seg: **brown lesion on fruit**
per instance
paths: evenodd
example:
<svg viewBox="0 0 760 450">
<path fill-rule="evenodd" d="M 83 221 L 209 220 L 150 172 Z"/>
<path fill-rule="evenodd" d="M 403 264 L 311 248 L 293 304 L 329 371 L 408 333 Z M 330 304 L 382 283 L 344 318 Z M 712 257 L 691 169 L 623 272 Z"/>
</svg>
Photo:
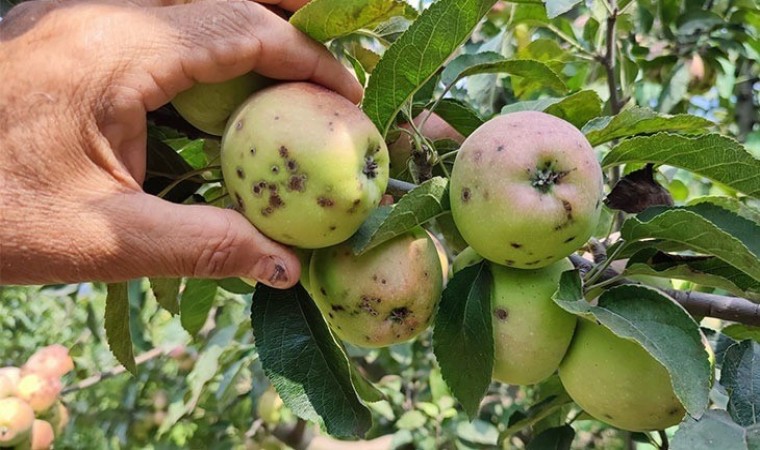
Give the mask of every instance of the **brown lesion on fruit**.
<svg viewBox="0 0 760 450">
<path fill-rule="evenodd" d="M 508 266 L 513 266 L 515 263 L 515 261 L 510 259 L 505 259 L 505 265 Z"/>
<path fill-rule="evenodd" d="M 361 203 L 361 199 L 355 199 L 352 204 L 351 208 L 348 209 L 348 213 L 355 213 L 358 209 L 358 208 Z"/>
<path fill-rule="evenodd" d="M 283 158 L 288 158 L 289 154 L 288 148 L 283 145 L 280 147 L 278 151 L 279 155 Z"/>
<path fill-rule="evenodd" d="M 410 309 L 406 307 L 401 307 L 397 308 L 393 308 L 386 319 L 396 323 L 400 323 L 404 321 L 411 313 Z"/>
<path fill-rule="evenodd" d="M 562 203 L 565 214 L 565 218 L 564 222 L 554 227 L 554 231 L 558 231 L 568 226 L 572 223 L 574 219 L 573 214 L 573 210 L 572 206 L 570 202 L 562 198 Z"/>
<path fill-rule="evenodd" d="M 344 311 L 345 309 L 345 307 L 341 305 L 332 304 L 331 307 L 332 311 L 339 312 Z M 322 289 L 323 294 L 326 295 L 326 294 L 324 291 L 324 289 Z"/>
<path fill-rule="evenodd" d="M 673 407 L 667 411 L 667 414 L 671 416 L 678 415 L 680 415 L 681 411 L 677 406 L 675 406 Z"/>
<path fill-rule="evenodd" d="M 236 174 L 238 178 L 243 179 L 245 178 L 245 175 L 244 171 L 242 167 L 237 167 L 236 170 Z"/>
<path fill-rule="evenodd" d="M 327 197 L 321 196 L 317 198 L 317 204 L 322 207 L 330 207 L 334 206 L 334 201 Z"/>
<path fill-rule="evenodd" d="M 565 243 L 569 243 L 577 238 L 575 237 L 577 236 L 573 236 L 569 237 L 563 241 Z"/>
<path fill-rule="evenodd" d="M 245 211 L 245 206 L 242 198 L 240 194 L 236 192 L 234 195 L 237 203 L 237 205 L 240 211 Z"/>
<path fill-rule="evenodd" d="M 260 209 L 262 210 L 260 211 L 262 216 L 267 217 L 272 214 L 274 210 L 270 207 L 269 206 L 265 208 Z"/>
<path fill-rule="evenodd" d="M 532 260 L 534 261 L 529 261 L 524 264 L 527 266 L 531 266 L 539 264 L 542 261 L 540 260 Z"/>
<path fill-rule="evenodd" d="M 280 167 L 277 165 L 273 165 L 270 170 L 274 174 L 278 174 L 280 171 Z"/>
<path fill-rule="evenodd" d="M 519 249 L 522 247 L 522 244 L 514 242 L 511 242 L 510 245 L 512 248 Z"/>
<path fill-rule="evenodd" d="M 470 188 L 464 187 L 461 192 L 461 198 L 463 202 L 467 202 L 471 199 L 472 195 Z"/>
<path fill-rule="evenodd" d="M 326 296 L 327 294 L 327 293 L 324 287 L 320 287 L 320 290 L 321 294 Z"/>
<path fill-rule="evenodd" d="M 606 419 L 610 420 L 614 420 L 614 418 L 611 414 L 607 413 L 604 413 L 603 415 Z"/>
<path fill-rule="evenodd" d="M 288 171 L 292 173 L 297 171 L 298 169 L 298 163 L 294 160 L 289 158 L 286 162 L 286 167 Z"/>
<path fill-rule="evenodd" d="M 267 186 L 268 190 L 271 192 L 277 192 L 278 190 L 278 188 L 276 184 L 274 183 L 269 183 Z"/>
<path fill-rule="evenodd" d="M 329 231 L 335 231 L 337 228 L 337 226 L 335 225 L 330 225 L 329 227 Z"/>
<path fill-rule="evenodd" d="M 262 192 L 267 188 L 267 182 L 262 180 L 257 183 L 253 184 L 252 191 L 255 196 L 261 196 Z"/>
<path fill-rule="evenodd" d="M 379 165 L 372 156 L 367 155 L 365 158 L 365 163 L 362 172 L 367 178 L 372 179 L 376 178 L 378 174 L 379 170 Z"/>
<path fill-rule="evenodd" d="M 556 258 L 552 255 L 548 256 L 544 259 L 548 261 L 555 259 L 553 258 Z"/>
<path fill-rule="evenodd" d="M 280 208 L 280 207 L 284 206 L 284 203 L 281 197 L 276 193 L 272 193 L 269 198 L 269 206 L 274 209 Z"/>
<path fill-rule="evenodd" d="M 251 147 L 249 151 L 249 152 L 251 156 L 255 156 L 256 152 L 256 148 L 255 147 Z"/>
<path fill-rule="evenodd" d="M 367 295 L 363 295 L 360 297 L 360 301 L 358 305 L 359 310 L 366 312 L 372 316 L 376 316 L 379 314 L 374 306 L 380 304 L 382 300 L 377 297 L 372 297 Z"/>
<path fill-rule="evenodd" d="M 503 308 L 496 308 L 493 312 L 494 316 L 499 320 L 501 321 L 505 321 L 508 317 L 508 313 L 507 309 Z"/>
<path fill-rule="evenodd" d="M 328 313 L 329 318 L 334 319 L 334 314 L 331 312 Z"/>
<path fill-rule="evenodd" d="M 306 185 L 306 176 L 302 174 L 303 175 L 294 175 L 290 177 L 287 184 L 287 190 L 292 191 L 304 192 L 306 188 L 305 183 Z"/>
</svg>

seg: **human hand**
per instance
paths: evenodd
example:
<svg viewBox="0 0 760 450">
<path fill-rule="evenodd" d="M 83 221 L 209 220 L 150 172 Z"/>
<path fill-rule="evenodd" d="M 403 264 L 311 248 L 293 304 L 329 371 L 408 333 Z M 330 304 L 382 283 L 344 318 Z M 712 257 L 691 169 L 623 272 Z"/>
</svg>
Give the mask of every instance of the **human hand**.
<svg viewBox="0 0 760 450">
<path fill-rule="evenodd" d="M 63 283 L 85 281 L 115 282 L 143 276 L 172 277 L 183 276 L 218 278 L 234 276 L 252 278 L 276 287 L 289 287 L 298 281 L 301 271 L 297 257 L 287 248 L 264 237 L 237 212 L 209 206 L 172 204 L 142 191 L 146 161 L 146 112 L 159 108 L 195 82 L 221 82 L 252 70 L 274 79 L 309 80 L 333 89 L 357 103 L 362 95 L 360 85 L 323 46 L 311 40 L 261 5 L 246 1 L 207 1 L 194 3 L 147 0 L 129 2 L 72 0 L 67 2 L 37 1 L 24 3 L 12 10 L 0 24 L 0 140 L 0 188 L 3 197 L 0 212 L 0 282 L 6 284 Z M 295 11 L 305 0 L 262 1 Z"/>
</svg>

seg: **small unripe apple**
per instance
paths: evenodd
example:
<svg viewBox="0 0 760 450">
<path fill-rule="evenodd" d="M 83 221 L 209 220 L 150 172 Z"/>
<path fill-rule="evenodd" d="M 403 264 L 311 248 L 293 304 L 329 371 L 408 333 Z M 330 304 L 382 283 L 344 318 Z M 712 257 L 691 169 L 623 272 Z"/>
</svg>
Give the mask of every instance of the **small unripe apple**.
<svg viewBox="0 0 760 450">
<path fill-rule="evenodd" d="M 572 343 L 560 366 L 559 375 L 563 385 L 572 399 L 592 417 L 624 430 L 635 431 L 659 430 L 678 424 L 685 415 L 684 407 L 674 392 L 669 374 L 665 368 L 638 343 L 618 336 L 604 326 L 582 318 L 578 324 Z"/>
<path fill-rule="evenodd" d="M 566 258 L 543 268 L 530 270 L 509 268 L 495 264 L 489 265 L 493 279 L 493 289 L 491 297 L 492 318 L 494 342 L 494 364 L 493 373 L 494 379 L 509 384 L 526 385 L 540 382 L 552 375 L 558 368 L 571 342 L 577 321 L 576 316 L 560 308 L 551 298 L 557 289 L 562 272 L 573 269 L 572 263 Z"/>
<path fill-rule="evenodd" d="M 20 368 L 14 367 L 4 367 L 0 369 L 0 398 L 3 398 L 11 396 L 15 393 L 15 389 L 21 377 L 21 372 Z"/>
<path fill-rule="evenodd" d="M 522 111 L 495 117 L 478 128 L 463 143 L 456 158 L 451 176 L 450 193 L 452 214 L 457 227 L 466 241 L 483 257 L 497 264 L 518 268 L 533 269 L 546 266 L 564 258 L 584 244 L 592 234 L 600 217 L 603 189 L 601 167 L 590 144 L 583 134 L 570 123 L 548 114 L 534 111 Z"/>
<path fill-rule="evenodd" d="M 388 182 L 388 151 L 382 137 L 372 121 L 353 103 L 336 93 L 311 83 L 295 82 L 276 85 L 255 93 L 235 112 L 223 137 L 221 152 L 221 162 L 225 185 L 238 210 L 260 231 L 275 241 L 307 249 L 328 247 L 344 241 L 353 235 L 379 203 Z"/>
<path fill-rule="evenodd" d="M 16 396 L 26 401 L 36 413 L 45 413 L 53 406 L 62 390 L 62 385 L 60 379 L 43 377 L 37 374 L 33 373 L 23 376 L 20 380 L 16 389 Z"/>
<path fill-rule="evenodd" d="M 52 446 L 55 439 L 54 431 L 52 425 L 46 421 L 38 419 L 34 421 L 31 434 L 31 450 L 49 450 Z"/>
<path fill-rule="evenodd" d="M 0 447 L 12 447 L 21 443 L 30 436 L 35 418 L 34 412 L 32 408 L 28 403 L 21 399 L 16 397 L 9 397 L 0 400 Z"/>
<path fill-rule="evenodd" d="M 171 103 L 181 116 L 197 129 L 209 134 L 219 136 L 223 134 L 228 120 L 232 113 L 252 94 L 256 91 L 270 85 L 272 81 L 253 72 L 251 72 L 222 83 L 198 83 L 177 95 Z"/>
<path fill-rule="evenodd" d="M 416 127 L 422 126 L 419 130 L 422 135 L 428 140 L 432 142 L 447 139 L 460 144 L 464 141 L 464 136 L 457 131 L 437 114 L 425 109 L 414 118 L 413 122 Z M 408 133 L 413 133 L 412 125 L 406 123 L 399 126 L 402 130 L 398 138 L 394 141 L 388 144 L 388 148 L 390 159 L 390 177 L 397 178 L 408 169 L 408 163 L 410 159 L 414 148 L 412 136 Z"/>
<path fill-rule="evenodd" d="M 67 348 L 59 344 L 55 344 L 38 349 L 27 361 L 22 367 L 22 374 L 35 373 L 43 377 L 54 378 L 59 378 L 74 369 L 74 364 Z"/>
<path fill-rule="evenodd" d="M 354 256 L 350 243 L 345 243 L 315 251 L 311 260 L 311 287 L 315 302 L 337 336 L 345 341 L 361 347 L 383 347 L 410 340 L 429 327 L 441 296 L 443 281 L 441 264 L 434 244 L 424 229 L 417 227 L 411 231 L 387 241 L 359 256 Z"/>
</svg>

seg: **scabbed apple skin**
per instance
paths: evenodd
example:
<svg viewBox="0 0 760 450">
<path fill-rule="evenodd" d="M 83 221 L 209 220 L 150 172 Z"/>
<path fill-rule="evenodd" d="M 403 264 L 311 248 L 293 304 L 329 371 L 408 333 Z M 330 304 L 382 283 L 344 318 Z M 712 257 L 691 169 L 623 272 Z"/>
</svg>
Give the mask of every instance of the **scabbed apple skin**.
<svg viewBox="0 0 760 450">
<path fill-rule="evenodd" d="M 576 316 L 565 311 L 551 299 L 557 288 L 562 272 L 573 269 L 572 263 L 566 258 L 545 267 L 529 270 L 509 268 L 495 264 L 489 265 L 493 278 L 493 285 L 491 306 L 494 342 L 494 360 L 493 379 L 509 384 L 524 385 L 534 384 L 544 380 L 556 372 L 571 342 L 577 321 Z"/>
<path fill-rule="evenodd" d="M 359 256 L 354 255 L 348 243 L 315 251 L 312 256 L 310 268 L 310 281 L 314 300 L 336 335 L 346 342 L 363 347 L 382 347 L 410 340 L 418 335 L 428 327 L 432 320 L 441 296 L 443 286 L 442 269 L 435 245 L 424 229 L 418 227 L 412 231 L 394 238 Z"/>
<path fill-rule="evenodd" d="M 221 163 L 225 183 L 233 202 L 255 227 L 272 239 L 282 243 L 308 249 L 323 248 L 342 242 L 351 236 L 378 205 L 388 183 L 388 152 L 382 137 L 372 122 L 357 106 L 338 94 L 311 83 L 294 82 L 280 84 L 257 92 L 238 109 L 230 120 L 222 140 Z"/>
<path fill-rule="evenodd" d="M 617 336 L 605 327 L 589 320 L 580 319 L 570 347 L 559 368 L 559 375 L 563 385 L 572 399 L 592 417 L 624 430 L 635 431 L 646 431 L 664 429 L 679 423 L 685 415 L 685 410 L 673 391 L 670 377 L 666 369 L 637 343 Z"/>
<path fill-rule="evenodd" d="M 465 140 L 457 155 L 451 177 L 451 207 L 454 220 L 464 239 L 484 258 L 505 266 L 528 269 L 539 268 L 560 260 L 579 248 L 591 235 L 600 217 L 603 191 L 602 171 L 591 146 L 582 133 L 568 122 L 542 112 L 526 111 L 498 116 L 482 125 Z"/>
<path fill-rule="evenodd" d="M 254 72 L 250 72 L 222 83 L 199 83 L 175 96 L 171 103 L 180 115 L 196 128 L 206 133 L 217 136 L 222 136 L 228 120 L 233 112 L 252 94 L 258 90 L 271 85 L 273 81 Z"/>
</svg>

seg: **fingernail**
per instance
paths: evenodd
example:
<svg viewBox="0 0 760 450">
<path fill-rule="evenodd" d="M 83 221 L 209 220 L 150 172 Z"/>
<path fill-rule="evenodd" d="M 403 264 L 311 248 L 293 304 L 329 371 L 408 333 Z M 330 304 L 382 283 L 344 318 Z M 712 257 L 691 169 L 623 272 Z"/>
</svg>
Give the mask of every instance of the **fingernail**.
<svg viewBox="0 0 760 450">
<path fill-rule="evenodd" d="M 288 280 L 288 276 L 286 267 L 283 261 L 274 256 L 266 256 L 259 259 L 254 268 L 254 274 L 257 279 L 271 286 L 276 287 L 282 285 L 287 284 Z"/>
</svg>

